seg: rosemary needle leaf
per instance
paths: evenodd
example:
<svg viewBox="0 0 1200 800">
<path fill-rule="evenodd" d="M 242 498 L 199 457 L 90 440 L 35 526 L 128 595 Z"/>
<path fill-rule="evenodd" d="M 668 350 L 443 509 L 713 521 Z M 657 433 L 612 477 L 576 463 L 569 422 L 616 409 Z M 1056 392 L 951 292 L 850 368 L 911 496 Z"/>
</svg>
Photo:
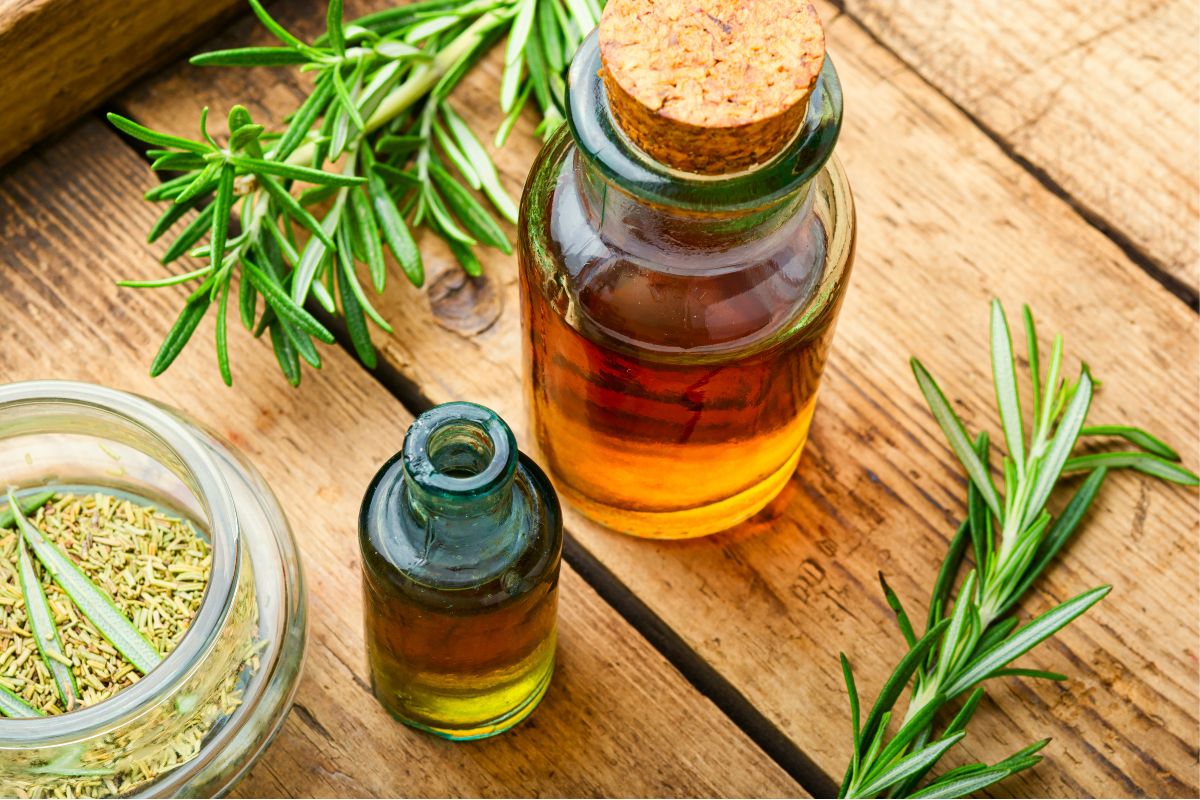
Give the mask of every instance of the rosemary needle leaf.
<svg viewBox="0 0 1200 800">
<path fill-rule="evenodd" d="M 989 678 L 1005 676 L 1037 678 L 1059 682 L 1066 681 L 1068 677 L 1062 674 L 1049 671 L 1023 668 L 1001 668 L 990 673 L 987 677 Z"/>
<path fill-rule="evenodd" d="M 911 798 L 958 798 L 967 797 L 980 790 L 1005 778 L 1019 770 L 1005 767 L 994 767 L 979 770 L 963 775 L 937 781 L 907 796 Z"/>
<path fill-rule="evenodd" d="M 187 303 L 164 340 L 150 368 L 150 376 L 156 377 L 165 371 L 180 353 L 195 330 L 210 305 L 207 297 L 196 297 Z"/>
<path fill-rule="evenodd" d="M 364 365 L 372 369 L 377 365 L 377 355 L 372 343 L 363 311 L 344 271 L 339 268 L 336 272 L 339 293 L 341 297 L 343 313 L 350 338 L 356 353 Z"/>
<path fill-rule="evenodd" d="M 188 152 L 169 151 L 156 156 L 150 167 L 152 171 L 189 171 L 204 168 L 208 163 L 202 156 Z"/>
<path fill-rule="evenodd" d="M 1111 469 L 1124 468 L 1131 468 L 1151 476 L 1188 486 L 1200 485 L 1200 478 L 1194 473 L 1180 465 L 1154 454 L 1138 451 L 1124 451 L 1120 452 L 1092 453 L 1068 459 L 1063 466 L 1063 472 L 1076 472 L 1103 467 Z"/>
<path fill-rule="evenodd" d="M 1025 464 L 1024 432 L 1011 338 L 1006 316 L 998 299 L 993 299 L 992 304 L 991 333 L 991 353 L 995 392 L 999 412 L 1010 457 L 1020 466 Z"/>
<path fill-rule="evenodd" d="M 371 170 L 388 184 L 408 188 L 414 188 L 422 185 L 421 179 L 411 173 L 385 163 L 374 163 Z"/>
<path fill-rule="evenodd" d="M 481 189 L 481 183 L 477 173 L 466 157 L 440 124 L 435 123 L 432 128 L 435 138 L 445 154 L 458 170 L 471 188 L 477 190 Z"/>
<path fill-rule="evenodd" d="M 352 186 L 365 182 L 366 179 L 360 176 L 339 174 L 318 169 L 290 164 L 278 161 L 240 156 L 233 156 L 228 160 L 235 165 L 249 172 L 258 174 L 263 173 L 319 185 Z"/>
<path fill-rule="evenodd" d="M 282 325 L 276 320 L 275 324 L 270 325 L 268 329 L 274 353 L 288 383 L 294 387 L 299 385 L 301 381 L 301 376 L 298 356 L 286 334 L 282 332 Z"/>
<path fill-rule="evenodd" d="M 132 137 L 149 144 L 180 149 L 194 153 L 204 154 L 212 151 L 208 145 L 183 138 L 153 131 L 130 120 L 120 115 L 111 112 L 106 115 L 109 122 L 123 132 Z"/>
<path fill-rule="evenodd" d="M 1027 503 L 1031 515 L 1022 522 L 1028 522 L 1046 503 L 1075 444 L 1087 415 L 1092 397 L 1092 380 L 1086 369 L 1081 374 L 1076 388 L 1058 426 L 1045 457 L 1042 461 Z"/>
<path fill-rule="evenodd" d="M 333 247 L 333 241 L 321 226 L 314 216 L 309 212 L 281 185 L 270 176 L 264 173 L 255 177 L 272 198 L 288 216 L 294 219 L 307 230 L 329 247 Z"/>
<path fill-rule="evenodd" d="M 460 241 L 445 234 L 435 223 L 434 228 L 442 237 L 453 254 L 469 277 L 479 277 L 483 271 L 483 266 L 473 250 Z"/>
<path fill-rule="evenodd" d="M 254 283 L 256 289 L 260 292 L 282 320 L 285 320 L 325 343 L 332 344 L 335 340 L 332 334 L 306 310 L 300 306 L 278 285 L 276 281 L 251 261 L 245 259 L 243 263 L 245 272 Z"/>
<path fill-rule="evenodd" d="M 372 205 L 363 191 L 352 189 L 349 194 L 355 226 L 352 233 L 358 241 L 365 255 L 374 288 L 378 292 L 383 292 L 386 276 L 386 267 L 382 250 L 380 233 Z"/>
<path fill-rule="evenodd" d="M 913 646 L 917 640 L 909 619 L 899 598 L 888 584 L 882 571 L 879 571 L 878 577 L 887 602 L 897 618 L 897 622 L 903 636 L 909 647 Z"/>
<path fill-rule="evenodd" d="M 283 43 L 298 49 L 307 51 L 311 49 L 301 41 L 285 29 L 269 15 L 258 0 L 248 0 L 253 11 L 263 25 Z"/>
<path fill-rule="evenodd" d="M 874 779 L 855 794 L 859 797 L 875 797 L 889 787 L 917 772 L 926 769 L 932 764 L 938 761 L 944 753 L 960 741 L 966 733 L 960 732 L 939 740 L 906 757 Z"/>
<path fill-rule="evenodd" d="M 380 137 L 375 146 L 376 152 L 394 155 L 405 155 L 417 151 L 426 142 L 423 137 L 416 135 L 396 135 L 388 134 Z"/>
<path fill-rule="evenodd" d="M 500 148 L 506 143 L 524 107 L 530 92 L 531 84 L 527 81 L 499 127 L 493 141 L 495 147 Z"/>
<path fill-rule="evenodd" d="M 223 284 L 218 302 L 218 307 L 216 329 L 216 349 L 219 371 L 223 381 L 228 386 L 232 386 L 232 379 L 227 346 L 227 314 L 229 287 L 229 282 L 227 279 Z"/>
<path fill-rule="evenodd" d="M 356 274 L 354 260 L 350 254 L 351 248 L 346 240 L 350 236 L 349 231 L 345 226 L 339 229 L 340 236 L 338 249 L 334 257 L 344 274 L 349 287 L 362 311 L 383 330 L 388 333 L 392 333 L 392 328 L 380 314 L 373 308 L 364 292 Z"/>
<path fill-rule="evenodd" d="M 839 653 L 840 660 L 849 700 L 851 715 L 853 739 L 856 759 L 859 750 L 861 741 L 860 732 L 860 704 L 850 663 L 844 653 Z"/>
<path fill-rule="evenodd" d="M 935 581 L 931 594 L 929 613 L 926 626 L 927 630 L 942 618 L 940 612 L 945 606 L 956 576 L 964 557 L 969 539 L 969 523 L 964 521 L 959 527 L 951 542 Z"/>
<path fill-rule="evenodd" d="M 961 421 L 953 411 L 938 385 L 918 359 L 912 358 L 910 363 L 919 386 L 936 420 L 941 427 L 957 457 L 963 465 L 972 481 L 976 484 L 989 508 L 996 517 L 1003 519 L 999 497 L 993 484 L 990 475 L 973 448 Z"/>
<path fill-rule="evenodd" d="M 345 35 L 343 27 L 343 0 L 329 0 L 326 17 L 327 27 L 326 41 L 338 56 L 343 56 L 345 52 Z"/>
<path fill-rule="evenodd" d="M 44 716 L 42 712 L 30 706 L 19 697 L 5 688 L 0 687 L 0 715 L 11 718 L 32 718 Z"/>
<path fill-rule="evenodd" d="M 1172 448 L 1153 435 L 1137 427 L 1121 425 L 1085 426 L 1080 432 L 1080 436 L 1110 436 L 1123 438 L 1132 444 L 1153 454 L 1171 461 L 1181 461 L 1180 455 Z"/>
<path fill-rule="evenodd" d="M 987 574 L 992 537 L 991 517 L 985 505 L 982 495 L 974 481 L 969 481 L 967 502 L 968 520 L 975 559 L 976 570 L 981 574 Z M 986 464 L 989 448 L 989 439 L 986 432 L 981 432 L 975 441 L 975 450 L 981 461 Z"/>
<path fill-rule="evenodd" d="M 233 199 L 234 169 L 229 166 L 224 166 L 220 172 L 217 191 L 213 206 L 212 230 L 210 240 L 210 257 L 213 274 L 217 273 L 222 269 L 225 253 L 226 242 L 230 217 L 232 211 Z"/>
<path fill-rule="evenodd" d="M 152 243 L 157 240 L 191 209 L 196 205 L 197 201 L 194 199 L 183 203 L 175 203 L 168 206 L 152 227 L 147 237 L 147 242 Z"/>
<path fill-rule="evenodd" d="M 206 207 L 194 218 L 188 224 L 162 257 L 161 262 L 167 264 L 183 255 L 210 229 L 214 208 L 211 204 Z"/>
<path fill-rule="evenodd" d="M 478 201 L 439 164 L 433 162 L 429 164 L 430 173 L 439 189 L 444 193 L 445 199 L 457 218 L 471 235 L 480 242 L 493 247 L 508 255 L 512 253 L 512 247 L 503 231 Z"/>
<path fill-rule="evenodd" d="M 196 66 L 244 67 L 292 65 L 310 62 L 310 57 L 303 52 L 291 47 L 244 47 L 206 52 L 189 58 L 189 63 Z"/>
<path fill-rule="evenodd" d="M 421 193 L 426 202 L 435 224 L 438 229 L 448 241 L 453 240 L 469 246 L 477 245 L 477 241 L 461 228 L 448 211 L 438 191 L 431 186 L 427 186 Z"/>
<path fill-rule="evenodd" d="M 53 490 L 47 490 L 19 498 L 18 504 L 22 513 L 26 515 L 32 514 L 52 499 L 57 492 Z M 11 508 L 6 503 L 0 510 L 0 528 L 9 528 L 15 524 L 15 517 Z"/>
<path fill-rule="evenodd" d="M 253 330 L 255 326 L 257 307 L 257 291 L 250 279 L 244 279 L 239 282 L 239 313 L 243 326 L 248 330 Z"/>
<path fill-rule="evenodd" d="M 28 622 L 41 658 L 53 680 L 60 698 L 67 711 L 73 710 L 79 702 L 78 687 L 70 667 L 62 661 L 65 657 L 52 610 L 29 555 L 24 537 L 21 537 L 18 550 L 18 575 Z"/>
<path fill-rule="evenodd" d="M 185 203 L 194 197 L 199 197 L 207 194 L 215 189 L 220 171 L 223 165 L 219 162 L 214 161 L 208 163 L 205 167 L 194 174 L 194 178 L 181 193 L 177 195 L 174 202 L 178 204 Z"/>
<path fill-rule="evenodd" d="M 424 280 L 423 264 L 419 250 L 383 179 L 377 171 L 380 165 L 376 165 L 367 171 L 370 200 L 375 210 L 384 239 L 395 258 L 413 285 L 420 287 Z"/>
<path fill-rule="evenodd" d="M 493 161 L 465 121 L 448 105 L 448 104 L 441 107 L 450 132 L 465 156 L 469 159 L 479 178 L 484 192 L 503 218 L 514 224 L 519 220 L 516 206 L 502 186 Z"/>
<path fill-rule="evenodd" d="M 1109 593 L 1111 586 L 1104 585 L 1085 592 L 1041 615 L 1014 632 L 1010 637 L 981 655 L 965 669 L 960 672 L 943 692 L 948 698 L 952 698 L 982 680 L 994 671 L 1003 667 L 1068 624 Z"/>
<path fill-rule="evenodd" d="M 77 566 L 24 517 L 10 489 L 8 496 L 10 506 L 22 535 L 53 579 L 67 594 L 84 615 L 94 624 L 111 644 L 142 674 L 146 674 L 161 661 L 162 657 L 115 605 L 111 599 L 93 584 Z"/>
<path fill-rule="evenodd" d="M 358 131 L 365 130 L 365 123 L 358 109 L 356 101 L 351 95 L 350 91 L 341 75 L 340 70 L 335 67 L 330 72 L 335 93 L 349 119 Z M 342 148 L 335 146 L 333 151 L 338 152 Z"/>
<path fill-rule="evenodd" d="M 286 130 L 275 146 L 273 158 L 281 161 L 287 159 L 300 144 L 316 120 L 326 108 L 333 95 L 331 81 L 324 72 L 317 81 L 313 91 L 292 118 Z"/>
</svg>

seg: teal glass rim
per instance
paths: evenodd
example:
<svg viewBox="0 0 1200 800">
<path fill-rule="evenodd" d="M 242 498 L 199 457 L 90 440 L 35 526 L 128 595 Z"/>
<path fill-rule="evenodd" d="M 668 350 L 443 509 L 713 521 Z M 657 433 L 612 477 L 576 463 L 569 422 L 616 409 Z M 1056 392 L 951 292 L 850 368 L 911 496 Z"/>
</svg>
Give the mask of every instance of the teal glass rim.
<svg viewBox="0 0 1200 800">
<path fill-rule="evenodd" d="M 601 63 L 597 31 L 593 31 L 578 49 L 570 67 L 567 117 L 571 132 L 582 154 L 602 175 L 622 189 L 647 202 L 691 211 L 750 211 L 770 206 L 795 194 L 818 174 L 831 156 L 840 131 L 843 105 L 841 89 L 836 70 L 828 54 L 809 99 L 805 118 L 793 141 L 770 162 L 741 172 L 726 175 L 706 176 L 675 170 L 651 158 L 626 136 L 611 114 L 604 83 L 600 75 Z"/>
<path fill-rule="evenodd" d="M 439 405 L 419 415 L 406 433 L 403 448 L 405 476 L 423 492 L 448 499 L 467 500 L 488 496 L 513 479 L 517 466 L 517 445 L 511 429 L 496 413 L 475 403 L 457 401 Z M 446 451 L 469 449 L 477 456 L 487 457 L 486 463 L 473 462 L 468 469 L 448 469 L 445 460 L 455 460 L 455 455 Z M 467 442 L 465 446 L 443 442 L 452 436 Z"/>
</svg>

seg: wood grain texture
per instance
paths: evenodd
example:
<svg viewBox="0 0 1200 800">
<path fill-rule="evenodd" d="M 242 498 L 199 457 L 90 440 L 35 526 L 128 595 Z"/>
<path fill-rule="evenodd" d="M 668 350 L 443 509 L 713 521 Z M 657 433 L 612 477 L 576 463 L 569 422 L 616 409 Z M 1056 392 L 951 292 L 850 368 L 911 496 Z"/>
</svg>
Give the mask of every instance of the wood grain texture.
<svg viewBox="0 0 1200 800">
<path fill-rule="evenodd" d="M 234 10 L 243 8 L 238 0 L 0 0 L 0 52 L 3 56 L 4 74 L 0 82 L 0 164 L 75 118 L 152 67 L 165 63 L 182 48 L 212 33 L 214 24 L 229 18 Z"/>
<path fill-rule="evenodd" d="M 977 119 L 1013 152 L 1043 171 L 1083 207 L 1147 254 L 1159 266 L 1195 293 L 1200 286 L 1200 74 L 1200 6 L 1190 0 L 1031 0 L 1016 5 L 974 0 L 840 0 L 846 11 L 938 89 Z"/>
<path fill-rule="evenodd" d="M 1015 315 L 1022 300 L 1032 304 L 1046 338 L 1064 330 L 1073 366 L 1085 359 L 1104 382 L 1091 419 L 1139 424 L 1167 435 L 1194 468 L 1200 461 L 1195 400 L 1200 384 L 1197 318 L 986 137 L 970 120 L 852 22 L 823 7 L 831 50 L 844 84 L 848 112 L 839 150 L 857 193 L 860 233 L 858 259 L 809 445 L 794 482 L 762 515 L 735 530 L 706 541 L 659 543 L 632 540 L 572 518 L 569 527 L 578 540 L 829 773 L 840 773 L 849 754 L 849 724 L 835 654 L 844 649 L 855 664 L 861 692 L 873 694 L 901 653 L 901 642 L 876 584 L 879 569 L 918 616 L 949 536 L 962 513 L 965 480 L 920 399 L 907 365 L 909 354 L 920 354 L 972 428 L 995 426 L 987 356 L 987 302 L 998 295 Z M 996 683 L 958 758 L 997 759 L 1044 735 L 1054 737 L 1044 765 L 999 787 L 1013 795 L 1191 795 L 1197 791 L 1197 641 L 1197 495 L 1132 475 L 1118 475 L 1106 487 L 1083 532 L 1025 604 L 1032 614 L 1100 583 L 1114 583 L 1113 596 L 1023 663 L 1072 675 L 1062 686 L 1008 678 Z M 397 269 L 381 305 L 397 335 L 377 340 L 388 361 L 433 401 L 468 398 L 494 406 L 515 423 L 523 417 L 514 259 L 489 254 L 484 279 L 468 281 L 436 239 L 421 240 L 431 278 L 424 294 L 405 285 Z M 125 94 L 120 103 L 146 124 L 184 131 L 200 106 L 257 100 L 261 117 L 279 121 L 301 94 L 293 75 L 281 71 L 201 73 L 185 67 Z M 485 134 L 495 129 L 498 57 L 493 53 L 459 90 L 453 102 Z M 536 150 L 527 118 L 497 160 L 515 196 Z M 318 2 L 279 5 L 290 25 L 311 35 L 321 23 Z M 220 44 L 262 41 L 248 26 L 236 26 Z M 351 3 L 352 14 L 382 4 Z"/>
<path fill-rule="evenodd" d="M 157 381 L 146 376 L 146 359 L 176 311 L 174 294 L 118 289 L 116 278 L 147 278 L 162 271 L 155 259 L 162 249 L 143 244 L 143 232 L 154 214 L 139 196 L 153 177 L 135 153 L 100 123 L 88 120 L 51 147 L 32 152 L 0 182 L 0 378 L 6 381 L 49 377 L 87 380 L 151 395 L 213 425 L 247 454 L 274 487 L 298 537 L 309 584 L 310 646 L 297 706 L 281 735 L 239 791 L 246 796 L 540 795 L 796 795 L 803 791 L 677 673 L 565 564 L 561 595 L 559 667 L 545 701 L 527 722 L 511 734 L 478 743 L 453 744 L 406 728 L 392 720 L 373 699 L 365 682 L 356 523 L 360 495 L 377 467 L 399 447 L 410 417 L 401 405 L 336 347 L 325 351 L 325 367 L 295 392 L 276 379 L 272 355 L 234 324 L 236 391 L 225 390 L 213 369 L 213 314 L 203 323 L 182 362 Z"/>
</svg>

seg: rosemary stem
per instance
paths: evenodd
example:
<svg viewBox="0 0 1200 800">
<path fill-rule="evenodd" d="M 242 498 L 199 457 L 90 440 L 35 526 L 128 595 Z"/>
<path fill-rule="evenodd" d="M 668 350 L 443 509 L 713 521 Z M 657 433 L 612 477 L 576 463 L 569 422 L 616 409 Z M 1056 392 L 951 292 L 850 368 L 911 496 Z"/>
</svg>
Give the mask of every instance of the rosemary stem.
<svg viewBox="0 0 1200 800">
<path fill-rule="evenodd" d="M 418 66 L 406 80 L 386 95 L 374 112 L 365 121 L 365 129 L 360 135 L 369 135 L 406 111 L 423 98 L 453 66 L 479 44 L 485 34 L 508 17 L 510 13 L 506 10 L 493 10 L 481 16 L 440 51 L 429 63 Z M 316 142 L 308 141 L 299 147 L 286 159 L 286 163 L 297 165 L 308 165 L 312 160 L 316 146 Z"/>
</svg>

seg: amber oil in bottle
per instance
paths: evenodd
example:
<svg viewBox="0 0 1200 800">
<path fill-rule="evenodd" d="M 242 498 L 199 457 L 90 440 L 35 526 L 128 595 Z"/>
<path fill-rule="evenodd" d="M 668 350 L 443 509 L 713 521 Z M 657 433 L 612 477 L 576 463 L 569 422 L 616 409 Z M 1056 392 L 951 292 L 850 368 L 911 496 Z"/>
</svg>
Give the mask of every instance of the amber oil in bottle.
<svg viewBox="0 0 1200 800">
<path fill-rule="evenodd" d="M 727 529 L 757 512 L 780 491 L 798 467 L 854 253 L 854 220 L 848 184 L 832 153 L 841 117 L 840 93 L 831 62 L 808 64 L 815 77 L 777 154 L 761 165 L 726 164 L 724 152 L 748 161 L 762 156 L 751 127 L 722 139 L 719 131 L 684 148 L 668 146 L 678 131 L 660 116 L 620 117 L 611 105 L 611 63 L 600 57 L 606 18 L 634 7 L 640 19 L 649 13 L 638 0 L 609 0 L 600 28 L 577 53 L 570 80 L 569 130 L 560 131 L 535 162 L 523 199 L 520 250 L 526 388 L 537 445 L 561 493 L 584 513 L 612 529 L 649 537 L 692 537 Z M 705 42 L 728 34 L 709 18 L 741 14 L 750 4 L 702 0 L 695 9 L 686 3 L 672 21 L 697 14 Z M 636 36 L 641 23 L 609 34 Z M 753 21 L 743 20 L 726 28 L 745 31 Z M 636 96 L 622 96 L 640 112 Z"/>
</svg>

